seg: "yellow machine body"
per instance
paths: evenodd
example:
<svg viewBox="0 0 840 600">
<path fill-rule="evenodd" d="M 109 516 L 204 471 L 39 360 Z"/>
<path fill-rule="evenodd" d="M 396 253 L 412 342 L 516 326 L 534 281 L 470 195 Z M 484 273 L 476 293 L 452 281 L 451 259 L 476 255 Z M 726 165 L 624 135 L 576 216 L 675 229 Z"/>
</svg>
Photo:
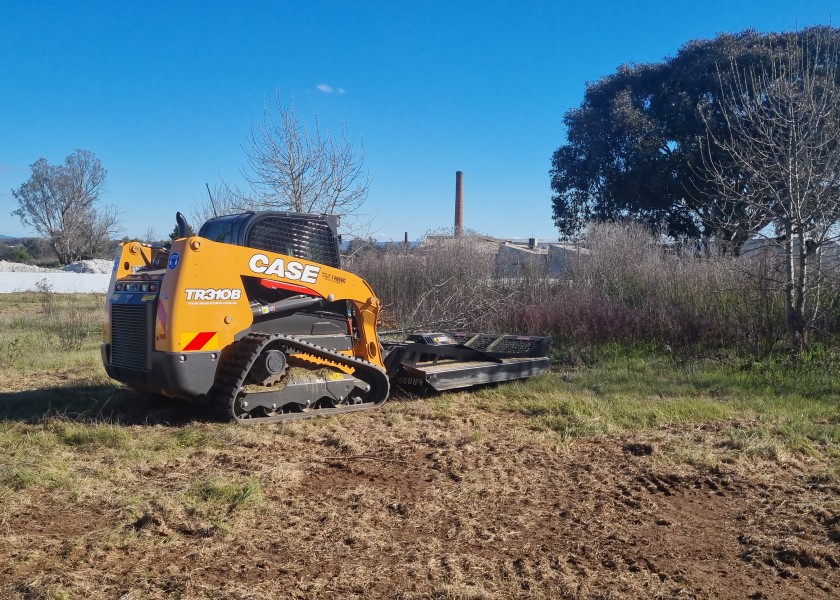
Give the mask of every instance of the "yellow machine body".
<svg viewBox="0 0 840 600">
<path fill-rule="evenodd" d="M 286 255 L 215 242 L 198 237 L 191 237 L 173 242 L 170 256 L 178 255 L 178 261 L 167 270 L 160 286 L 154 338 L 156 351 L 176 353 L 219 350 L 234 342 L 239 334 L 253 324 L 252 311 L 243 286 L 243 276 L 284 282 L 305 288 L 332 302 L 346 300 L 354 304 L 359 326 L 358 337 L 352 353 L 382 367 L 376 327 L 380 304 L 369 284 L 353 273 Z M 145 264 L 144 257 L 151 263 L 153 249 L 134 242 L 122 244 L 116 278 L 132 274 L 132 269 Z M 197 334 L 213 332 L 213 338 L 199 348 L 190 345 Z M 148 300 L 153 300 L 153 294 L 147 292 Z"/>
</svg>

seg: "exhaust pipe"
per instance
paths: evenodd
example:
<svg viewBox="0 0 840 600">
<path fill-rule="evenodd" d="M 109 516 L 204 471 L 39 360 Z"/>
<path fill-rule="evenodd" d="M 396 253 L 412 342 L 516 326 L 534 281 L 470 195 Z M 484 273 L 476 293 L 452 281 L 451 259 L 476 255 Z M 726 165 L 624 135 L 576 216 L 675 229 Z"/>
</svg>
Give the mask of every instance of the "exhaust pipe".
<svg viewBox="0 0 840 600">
<path fill-rule="evenodd" d="M 178 239 L 186 237 L 187 231 L 187 223 L 186 219 L 182 213 L 176 211 L 176 219 L 178 230 Z"/>
</svg>

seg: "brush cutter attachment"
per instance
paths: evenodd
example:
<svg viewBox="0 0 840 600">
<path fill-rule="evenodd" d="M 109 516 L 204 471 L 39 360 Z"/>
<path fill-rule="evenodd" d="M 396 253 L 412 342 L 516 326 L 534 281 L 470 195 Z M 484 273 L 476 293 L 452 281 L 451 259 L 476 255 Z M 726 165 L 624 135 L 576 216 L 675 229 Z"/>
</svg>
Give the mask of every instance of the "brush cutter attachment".
<svg viewBox="0 0 840 600">
<path fill-rule="evenodd" d="M 420 333 L 409 336 L 405 341 L 384 343 L 386 355 L 384 360 L 387 372 L 393 383 L 402 387 L 420 389 L 428 387 L 438 392 L 531 377 L 547 372 L 550 362 L 547 356 L 549 340 L 545 337 L 501 335 L 453 332 L 449 333 Z"/>
</svg>

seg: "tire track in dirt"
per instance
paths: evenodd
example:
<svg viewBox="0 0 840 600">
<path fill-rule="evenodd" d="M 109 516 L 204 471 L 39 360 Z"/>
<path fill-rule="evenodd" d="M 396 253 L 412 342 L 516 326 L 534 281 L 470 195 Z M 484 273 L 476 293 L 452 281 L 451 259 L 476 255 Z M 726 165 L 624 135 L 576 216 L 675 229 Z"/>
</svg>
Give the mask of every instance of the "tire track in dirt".
<svg viewBox="0 0 840 600">
<path fill-rule="evenodd" d="M 387 597 L 408 599 L 438 597 L 467 598 L 831 598 L 840 584 L 840 493 L 833 478 L 816 476 L 797 463 L 719 464 L 713 468 L 671 462 L 658 444 L 639 437 L 580 439 L 564 446 L 548 446 L 540 435 L 512 427 L 509 420 L 490 415 L 480 422 L 447 418 L 443 426 L 423 421 L 393 428 L 382 415 L 297 427 L 291 435 L 269 431 L 259 444 L 200 450 L 183 460 L 149 467 L 138 463 L 133 478 L 114 479 L 114 488 L 146 498 L 134 510 L 122 509 L 105 495 L 74 498 L 55 490 L 26 490 L 19 509 L 6 517 L 7 528 L 0 538 L 0 584 L 10 598 L 36 597 L 57 584 L 81 597 L 118 597 L 131 591 L 143 598 L 270 598 Z M 220 526 L 178 499 L 194 478 L 211 475 L 226 479 L 254 476 L 262 482 L 262 504 L 229 512 Z"/>
</svg>

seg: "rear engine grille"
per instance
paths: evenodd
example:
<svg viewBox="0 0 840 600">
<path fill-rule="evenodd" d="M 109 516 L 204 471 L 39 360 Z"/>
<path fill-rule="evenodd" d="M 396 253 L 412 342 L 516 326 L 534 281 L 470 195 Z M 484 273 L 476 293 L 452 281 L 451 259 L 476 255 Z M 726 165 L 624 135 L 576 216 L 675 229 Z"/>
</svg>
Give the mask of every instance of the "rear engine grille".
<svg viewBox="0 0 840 600">
<path fill-rule="evenodd" d="M 111 305 L 111 363 L 118 366 L 139 370 L 149 370 L 148 362 L 151 343 L 151 329 L 150 308 L 155 302 L 133 305 Z"/>
<path fill-rule="evenodd" d="M 281 216 L 272 216 L 258 220 L 249 233 L 245 244 L 249 247 L 287 255 L 339 268 L 339 254 L 337 242 L 329 225 L 323 221 L 301 217 Z"/>
</svg>

